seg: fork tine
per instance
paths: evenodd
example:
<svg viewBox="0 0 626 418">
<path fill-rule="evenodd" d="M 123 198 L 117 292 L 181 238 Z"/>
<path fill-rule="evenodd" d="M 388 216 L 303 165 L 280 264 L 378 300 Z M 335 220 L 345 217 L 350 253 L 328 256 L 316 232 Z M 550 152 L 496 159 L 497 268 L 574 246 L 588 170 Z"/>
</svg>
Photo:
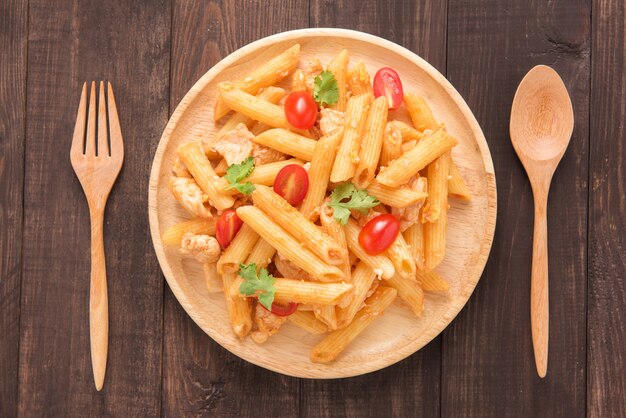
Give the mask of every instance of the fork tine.
<svg viewBox="0 0 626 418">
<path fill-rule="evenodd" d="M 123 157 L 124 153 L 124 148 L 123 139 L 120 126 L 116 104 L 111 83 L 108 81 L 108 108 L 109 124 L 111 151 L 111 156 L 115 156 L 118 158 Z"/>
<path fill-rule="evenodd" d="M 99 100 L 98 121 L 97 150 L 98 156 L 109 156 L 108 138 L 107 127 L 107 117 L 105 97 L 104 88 L 104 84 L 101 80 L 99 88 Z"/>
<path fill-rule="evenodd" d="M 82 90 L 81 97 L 77 113 L 76 122 L 72 141 L 70 154 L 71 158 L 77 157 L 83 154 L 84 148 L 85 123 L 86 117 L 86 82 L 84 82 Z"/>
<path fill-rule="evenodd" d="M 92 81 L 91 85 L 89 103 L 88 113 L 87 132 L 85 151 L 86 156 L 96 156 L 96 102 L 95 81 Z"/>
</svg>

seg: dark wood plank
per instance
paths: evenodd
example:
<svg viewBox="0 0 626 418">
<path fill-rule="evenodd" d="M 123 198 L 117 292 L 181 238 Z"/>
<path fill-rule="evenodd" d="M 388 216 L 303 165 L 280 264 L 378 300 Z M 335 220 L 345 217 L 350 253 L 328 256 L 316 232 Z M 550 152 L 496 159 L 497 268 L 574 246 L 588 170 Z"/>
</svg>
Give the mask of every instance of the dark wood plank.
<svg viewBox="0 0 626 418">
<path fill-rule="evenodd" d="M 25 116 L 25 92 L 27 37 L 27 0 L 12 0 L 0 3 L 0 333 L 1 337 L 0 352 L 0 417 L 11 417 L 17 415 L 17 381 L 18 371 L 20 296 L 23 195 Z"/>
<path fill-rule="evenodd" d="M 249 364 L 224 350 L 199 329 L 187 315 L 167 287 L 165 296 L 164 317 L 163 408 L 163 416 L 198 416 L 202 415 L 247 417 L 258 416 L 279 416 L 290 417 L 298 415 L 299 387 L 297 379 L 285 377 Z M 170 108 L 171 112 L 191 86 L 208 70 L 223 57 L 249 42 L 274 33 L 306 26 L 308 22 L 308 4 L 305 0 L 291 1 L 283 0 L 272 3 L 269 7 L 263 2 L 238 1 L 229 0 L 221 2 L 179 0 L 174 3 L 172 26 L 171 88 Z"/>
<path fill-rule="evenodd" d="M 589 269 L 588 288 L 587 415 L 591 417 L 623 416 L 626 412 L 626 279 L 626 185 L 626 128 L 624 124 L 626 117 L 626 51 L 624 44 L 626 33 L 626 2 L 622 1 L 594 0 L 592 27 L 593 31 L 591 81 L 591 129 L 589 216 Z"/>
<path fill-rule="evenodd" d="M 437 338 L 426 347 L 398 364 L 380 371 L 363 376 L 341 380 L 302 380 L 301 415 L 308 417 L 369 416 L 380 417 L 403 416 L 438 416 L 440 412 L 441 339 Z M 390 2 L 341 0 L 332 2 L 320 0 L 311 0 L 311 25 L 315 27 L 338 27 L 364 31 L 393 41 L 417 53 L 445 74 L 446 66 L 446 1 L 409 2 L 399 0 Z"/>
<path fill-rule="evenodd" d="M 19 413 L 23 416 L 157 416 L 160 411 L 163 282 L 149 236 L 147 214 L 148 181 L 151 157 L 167 120 L 170 6 L 168 1 L 101 2 L 68 0 L 55 2 L 31 0 L 29 15 L 29 63 L 26 156 L 24 249 L 20 360 Z M 107 373 L 103 390 L 100 394 L 94 389 L 89 350 L 88 304 L 89 286 L 89 221 L 86 200 L 69 162 L 69 151 L 81 86 L 84 80 L 111 80 L 115 89 L 125 147 L 124 166 L 109 199 L 105 224 L 109 303 L 109 347 Z"/>
<path fill-rule="evenodd" d="M 476 2 L 450 0 L 448 14 L 448 77 L 468 102 L 482 126 L 493 156 L 498 186 L 498 220 L 491 256 L 478 288 L 468 304 L 444 335 L 442 390 L 442 416 L 582 416 L 585 411 L 585 296 L 586 276 L 588 140 L 590 20 L 589 1 L 543 1 L 531 3 L 512 0 L 489 0 Z M 519 81 L 530 68 L 537 64 L 549 64 L 561 74 L 572 98 L 576 123 L 571 143 L 553 179 L 548 210 L 550 277 L 550 350 L 547 378 L 538 379 L 535 369 L 530 330 L 529 300 L 533 205 L 529 183 L 510 143 L 508 129 L 511 103 Z"/>
</svg>

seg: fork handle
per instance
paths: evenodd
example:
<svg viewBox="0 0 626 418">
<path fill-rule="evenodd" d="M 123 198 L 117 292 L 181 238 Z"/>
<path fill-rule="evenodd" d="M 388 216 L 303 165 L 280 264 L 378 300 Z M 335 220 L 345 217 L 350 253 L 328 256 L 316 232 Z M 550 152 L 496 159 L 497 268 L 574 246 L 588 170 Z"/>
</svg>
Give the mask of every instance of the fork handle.
<svg viewBox="0 0 626 418">
<path fill-rule="evenodd" d="M 535 361 L 537 372 L 540 378 L 545 377 L 547 371 L 548 353 L 549 316 L 548 258 L 547 223 L 547 199 L 548 193 L 547 189 L 540 188 L 534 191 L 534 231 L 531 276 L 531 291 L 530 295 L 531 309 L 531 327 Z"/>
<path fill-rule="evenodd" d="M 103 235 L 104 208 L 90 210 L 91 224 L 91 267 L 89 312 L 90 324 L 90 339 L 92 367 L 96 389 L 100 391 L 103 385 L 106 369 L 108 346 L 108 301 L 105 258 Z"/>
</svg>

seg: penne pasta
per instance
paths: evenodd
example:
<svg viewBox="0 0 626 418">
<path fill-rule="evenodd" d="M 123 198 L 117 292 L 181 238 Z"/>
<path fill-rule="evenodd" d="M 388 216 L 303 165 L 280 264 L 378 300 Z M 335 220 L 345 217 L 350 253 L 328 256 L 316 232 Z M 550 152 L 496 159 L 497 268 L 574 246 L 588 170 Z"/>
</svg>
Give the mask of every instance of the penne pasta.
<svg viewBox="0 0 626 418">
<path fill-rule="evenodd" d="M 170 227 L 163 233 L 162 238 L 163 243 L 168 246 L 180 247 L 183 236 L 189 231 L 195 235 L 208 235 L 212 236 L 215 234 L 216 222 L 216 218 L 196 218 L 190 220 L 178 223 Z"/>
<path fill-rule="evenodd" d="M 402 234 L 398 234 L 398 235 L 387 251 L 387 255 L 393 264 L 397 275 L 398 275 L 404 278 L 414 278 L 416 271 L 416 264 L 413 256 Z"/>
<path fill-rule="evenodd" d="M 363 304 L 369 290 L 377 276 L 370 266 L 361 261 L 357 265 L 352 275 L 352 281 L 353 289 L 352 296 L 348 305 L 344 308 L 338 308 L 337 319 L 337 324 L 339 328 L 346 326 L 351 323 L 354 317 Z"/>
<path fill-rule="evenodd" d="M 395 120 L 387 123 L 387 129 L 397 129 L 401 137 L 402 142 L 414 141 L 418 141 L 425 136 L 423 133 L 401 121 Z"/>
<path fill-rule="evenodd" d="M 250 264 L 253 263 L 257 265 L 257 270 L 267 267 L 271 263 L 272 259 L 276 253 L 276 249 L 263 239 L 259 238 L 250 252 L 246 261 L 246 264 Z"/>
<path fill-rule="evenodd" d="M 208 197 L 211 204 L 219 210 L 224 210 L 230 208 L 234 202 L 234 197 L 219 192 L 214 183 L 216 178 L 218 178 L 209 161 L 206 157 L 200 145 L 193 141 L 182 144 L 177 151 L 178 155 L 189 171 L 198 185 Z"/>
<path fill-rule="evenodd" d="M 222 158 L 214 168 L 215 173 L 219 176 L 224 176 L 222 175 L 226 174 L 226 169 L 228 168 L 228 164 L 224 158 Z"/>
<path fill-rule="evenodd" d="M 354 339 L 366 329 L 374 319 L 381 316 L 385 309 L 393 302 L 397 295 L 397 291 L 389 287 L 379 286 L 372 296 L 366 300 L 366 307 L 357 314 L 352 322 L 346 327 L 332 332 L 312 349 L 310 356 L 311 361 L 318 363 L 327 363 L 336 359 Z"/>
<path fill-rule="evenodd" d="M 345 254 L 348 254 L 347 243 L 345 232 L 344 228 L 333 218 L 333 209 L 323 204 L 320 208 L 320 221 L 323 229 L 341 248 L 345 249 Z M 347 257 L 339 266 L 345 275 L 344 282 L 351 282 L 351 264 L 349 261 L 349 257 Z"/>
<path fill-rule="evenodd" d="M 367 254 L 358 242 L 358 237 L 360 229 L 356 222 L 352 219 L 349 219 L 347 224 L 344 227 L 347 242 L 349 250 L 376 272 L 376 273 L 384 278 L 391 278 L 395 273 L 395 269 L 393 264 L 387 256 L 383 255 L 371 255 Z"/>
<path fill-rule="evenodd" d="M 446 281 L 433 271 L 428 272 L 418 272 L 416 276 L 417 281 L 420 285 L 420 286 L 424 291 L 435 292 L 440 292 L 449 290 L 449 285 Z"/>
<path fill-rule="evenodd" d="M 407 278 L 396 275 L 394 277 L 385 280 L 385 284 L 393 288 L 397 291 L 399 298 L 409 305 L 411 309 L 417 316 L 421 316 L 424 308 L 424 298 L 423 291 L 417 281 L 412 278 Z"/>
<path fill-rule="evenodd" d="M 317 141 L 313 140 L 289 131 L 285 129 L 271 129 L 256 136 L 253 140 L 254 142 L 306 161 L 311 161 Z"/>
<path fill-rule="evenodd" d="M 291 90 L 292 92 L 299 91 L 305 91 L 307 90 L 306 81 L 306 77 L 302 69 L 296 69 L 293 74 L 292 77 L 291 86 Z"/>
<path fill-rule="evenodd" d="M 347 251 L 338 244 L 329 236 L 318 227 L 306 218 L 296 209 L 280 196 L 271 189 L 265 186 L 258 186 L 252 194 L 254 205 L 264 212 L 304 246 L 326 263 L 331 264 L 342 264 L 347 258 Z"/>
<path fill-rule="evenodd" d="M 251 228 L 247 225 L 244 224 L 224 251 L 217 262 L 217 270 L 220 274 L 229 273 L 236 273 L 239 269 L 239 265 L 245 261 L 259 238 L 259 235 Z"/>
<path fill-rule="evenodd" d="M 350 91 L 353 96 L 368 93 L 373 94 L 372 84 L 371 84 L 369 75 L 362 60 L 360 60 L 357 64 L 349 70 L 348 75 L 348 86 Z"/>
<path fill-rule="evenodd" d="M 412 122 L 416 129 L 420 131 L 423 131 L 427 129 L 434 131 L 438 130 L 439 126 L 429 106 L 423 98 L 411 93 L 404 94 L 404 103 L 409 113 Z"/>
<path fill-rule="evenodd" d="M 337 329 L 337 319 L 336 306 L 332 305 L 323 305 L 314 309 L 314 314 L 317 319 L 325 324 L 329 330 L 333 330 Z"/>
<path fill-rule="evenodd" d="M 424 247 L 423 226 L 421 222 L 417 222 L 411 226 L 405 231 L 403 233 L 404 238 L 406 242 L 409 247 L 417 268 L 419 270 L 424 270 L 425 266 L 424 253 Z M 421 213 L 420 218 L 421 220 Z"/>
<path fill-rule="evenodd" d="M 223 102 L 236 111 L 252 119 L 270 126 L 278 128 L 288 128 L 289 126 L 283 108 L 275 104 L 268 102 L 234 87 L 232 84 L 226 82 L 219 85 L 220 96 Z"/>
<path fill-rule="evenodd" d="M 313 313 L 309 311 L 302 311 L 298 310 L 292 314 L 288 316 L 288 320 L 295 325 L 300 328 L 305 330 L 310 333 L 317 335 L 326 333 L 328 329 L 326 325 L 317 319 Z"/>
<path fill-rule="evenodd" d="M 377 180 L 381 183 L 388 186 L 399 186 L 408 182 L 408 180 L 433 161 L 448 151 L 457 144 L 457 140 L 448 134 L 442 129 L 441 129 L 425 137 L 413 148 L 394 161 L 377 175 Z"/>
<path fill-rule="evenodd" d="M 425 269 L 427 271 L 434 269 L 443 259 L 445 255 L 447 216 L 448 205 L 447 196 L 447 179 L 449 171 L 450 159 L 450 153 L 448 152 L 439 158 L 428 167 L 428 188 L 429 194 L 426 203 L 422 209 L 422 214 L 424 233 L 424 247 Z"/>
<path fill-rule="evenodd" d="M 307 194 L 300 208 L 300 212 L 309 220 L 313 211 L 321 205 L 326 193 L 331 171 L 336 155 L 338 148 L 343 136 L 343 127 L 332 132 L 329 136 L 322 138 L 316 143 L 310 167 L 308 171 L 309 183 Z"/>
<path fill-rule="evenodd" d="M 255 166 L 254 170 L 251 175 L 246 178 L 246 181 L 249 181 L 255 184 L 267 186 L 272 186 L 279 171 L 286 166 L 294 164 L 302 166 L 304 162 L 298 159 L 292 158 L 292 159 L 274 162 L 258 166 Z"/>
<path fill-rule="evenodd" d="M 271 86 L 277 83 L 288 75 L 291 71 L 295 69 L 298 63 L 300 52 L 300 45 L 296 44 L 279 55 L 255 68 L 242 79 L 234 83 L 235 87 L 249 94 L 256 94 L 262 88 Z M 214 118 L 216 121 L 226 115 L 230 109 L 219 97 L 214 110 Z"/>
<path fill-rule="evenodd" d="M 417 191 L 407 188 L 391 187 L 383 185 L 374 179 L 367 188 L 368 193 L 373 196 L 382 203 L 388 205 L 398 208 L 404 208 L 426 198 L 428 194 L 424 192 Z"/>
<path fill-rule="evenodd" d="M 373 99 L 372 94 L 363 94 L 365 95 L 354 96 L 349 99 L 344 119 L 344 134 L 332 168 L 330 180 L 336 183 L 348 180 L 354 176 L 355 169 L 358 162 L 358 153 L 360 145 L 360 140 L 362 136 L 370 104 Z"/>
<path fill-rule="evenodd" d="M 359 161 L 356 167 L 353 182 L 359 188 L 366 188 L 372 181 L 375 175 L 379 160 L 387 123 L 388 109 L 387 99 L 383 96 L 374 100 L 371 106 L 365 125 L 359 156 Z"/>
<path fill-rule="evenodd" d="M 320 305 L 337 305 L 348 291 L 352 290 L 352 285 L 344 283 L 324 283 L 308 281 L 290 278 L 275 278 L 274 286 L 275 292 L 274 297 L 274 301 L 281 303 L 288 303 L 293 302 L 298 303 Z M 239 294 L 239 288 L 245 280 L 238 276 L 228 289 L 231 295 Z"/>
<path fill-rule="evenodd" d="M 388 166 L 391 162 L 397 159 L 402 156 L 403 152 L 401 135 L 398 129 L 392 128 L 394 127 L 389 128 L 389 122 L 388 126 L 382 146 L 379 164 L 380 168 Z"/>
<path fill-rule="evenodd" d="M 329 265 L 325 263 L 310 251 L 300 245 L 300 243 L 258 208 L 251 206 L 244 206 L 237 209 L 237 213 L 239 217 L 280 253 L 289 260 L 318 280 L 326 282 L 333 282 L 340 281 L 344 278 L 344 274 L 335 266 Z"/>
<path fill-rule="evenodd" d="M 451 159 L 450 166 L 450 170 L 448 180 L 448 195 L 452 197 L 467 201 L 470 201 L 472 197 L 469 189 L 466 183 L 461 175 L 459 170 L 456 164 Z"/>
<path fill-rule="evenodd" d="M 347 50 L 343 49 L 328 65 L 327 69 L 332 72 L 336 80 L 339 94 L 338 101 L 330 108 L 341 111 L 346 111 L 347 95 L 347 75 L 348 55 Z"/>
<path fill-rule="evenodd" d="M 250 332 L 252 325 L 251 307 L 248 299 L 237 296 L 232 296 L 230 292 L 225 291 L 226 304 L 232 327 L 234 332 L 239 338 L 243 338 Z M 224 290 L 230 289 L 237 276 L 233 273 L 227 273 L 222 275 L 223 285 Z"/>
<path fill-rule="evenodd" d="M 203 272 L 205 279 L 206 288 L 209 293 L 216 293 L 224 291 L 223 284 L 221 275 L 217 272 L 216 263 L 203 263 Z"/>
</svg>

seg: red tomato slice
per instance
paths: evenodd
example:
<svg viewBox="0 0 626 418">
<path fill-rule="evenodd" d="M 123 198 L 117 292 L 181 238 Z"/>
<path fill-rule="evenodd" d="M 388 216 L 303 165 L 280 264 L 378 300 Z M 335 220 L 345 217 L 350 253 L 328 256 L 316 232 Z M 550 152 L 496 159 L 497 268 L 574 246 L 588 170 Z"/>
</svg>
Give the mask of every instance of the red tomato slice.
<svg viewBox="0 0 626 418">
<path fill-rule="evenodd" d="M 375 97 L 386 96 L 388 103 L 389 110 L 397 109 L 402 104 L 403 98 L 403 87 L 399 76 L 393 68 L 383 67 L 376 72 L 373 82 L 373 89 Z"/>
<path fill-rule="evenodd" d="M 237 216 L 236 211 L 231 209 L 223 212 L 218 219 L 216 226 L 216 238 L 222 248 L 227 248 L 243 224 L 243 221 Z"/>
<path fill-rule="evenodd" d="M 400 223 L 393 214 L 383 214 L 373 218 L 365 224 L 359 234 L 359 245 L 370 255 L 377 255 L 385 251 L 391 245 L 398 235 L 400 230 Z"/>
<path fill-rule="evenodd" d="M 311 94 L 305 91 L 297 91 L 289 94 L 285 101 L 284 106 L 285 115 L 289 123 L 294 127 L 300 129 L 310 129 L 314 124 L 317 117 L 317 105 Z"/>
<path fill-rule="evenodd" d="M 294 302 L 291 302 L 286 305 L 283 305 L 276 302 L 273 302 L 271 312 L 276 315 L 279 316 L 288 316 L 294 313 L 297 309 L 298 304 Z M 266 309 L 263 305 L 260 306 L 262 306 Z"/>
<path fill-rule="evenodd" d="M 295 164 L 291 164 L 282 168 L 277 175 L 275 179 L 273 188 L 275 192 L 281 196 L 293 206 L 299 205 L 304 199 L 307 193 L 309 184 L 309 180 L 307 172 L 302 166 Z"/>
</svg>

